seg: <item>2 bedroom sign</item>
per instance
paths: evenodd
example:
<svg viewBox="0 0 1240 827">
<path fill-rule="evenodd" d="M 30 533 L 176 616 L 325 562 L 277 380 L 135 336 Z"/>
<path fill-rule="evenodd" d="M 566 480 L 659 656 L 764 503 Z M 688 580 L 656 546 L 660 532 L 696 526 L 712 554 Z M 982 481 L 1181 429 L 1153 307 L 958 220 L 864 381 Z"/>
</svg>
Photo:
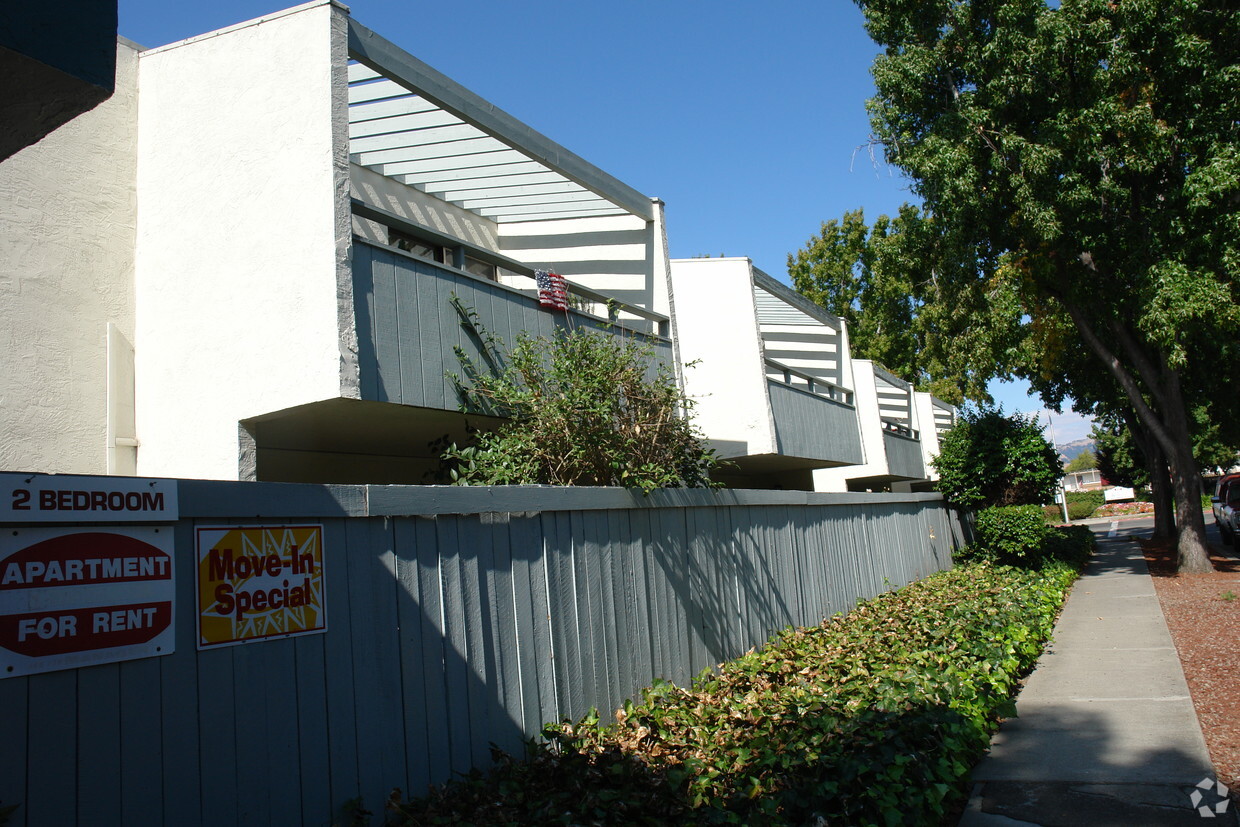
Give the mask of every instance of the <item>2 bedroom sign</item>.
<svg viewBox="0 0 1240 827">
<path fill-rule="evenodd" d="M 174 592 L 173 530 L 169 527 L 112 527 L 97 529 L 35 527 L 5 529 L 0 535 L 0 677 L 18 676 L 166 654 L 174 651 L 173 614 Z"/>
<path fill-rule="evenodd" d="M 0 473 L 0 522 L 77 523 L 152 522 L 176 521 L 178 514 L 177 485 L 175 480 L 61 475 Z"/>
</svg>

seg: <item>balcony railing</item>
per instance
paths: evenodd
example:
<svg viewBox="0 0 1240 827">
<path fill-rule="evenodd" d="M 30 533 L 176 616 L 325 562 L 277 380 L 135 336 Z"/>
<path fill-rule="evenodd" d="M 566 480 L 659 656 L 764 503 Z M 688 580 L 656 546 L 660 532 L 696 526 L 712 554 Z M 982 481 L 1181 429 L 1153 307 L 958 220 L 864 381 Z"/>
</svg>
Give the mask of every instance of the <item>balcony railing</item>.
<svg viewBox="0 0 1240 827">
<path fill-rule="evenodd" d="M 764 359 L 768 379 L 780 381 L 791 387 L 797 388 L 848 406 L 853 406 L 853 393 L 847 389 L 770 359 Z"/>
<path fill-rule="evenodd" d="M 575 309 L 552 313 L 541 308 L 536 297 L 513 287 L 391 247 L 356 238 L 353 250 L 352 271 L 361 399 L 456 411 L 461 403 L 454 375 L 463 372 L 462 356 L 478 364 L 488 364 L 488 335 L 511 344 L 522 334 L 549 338 L 558 330 L 588 329 L 619 338 L 634 338 L 650 344 L 656 364 L 671 365 L 671 342 L 652 333 L 637 331 Z M 462 322 L 462 311 L 476 314 L 486 336 Z"/>
<path fill-rule="evenodd" d="M 881 420 L 882 429 L 886 432 L 912 439 L 920 439 L 919 431 L 901 423 L 896 421 L 885 418 Z"/>
<path fill-rule="evenodd" d="M 536 273 L 529 265 L 490 250 L 470 244 L 458 238 L 409 221 L 396 214 L 357 199 L 352 199 L 353 215 L 371 220 L 434 245 L 446 248 L 453 254 L 453 266 L 463 270 L 465 256 L 491 264 L 512 274 L 526 277 L 533 281 Z M 567 292 L 579 300 L 573 303 L 574 309 L 616 325 L 644 333 L 653 332 L 664 339 L 669 337 L 670 321 L 667 316 L 608 296 L 584 286 L 566 280 Z M 639 319 L 650 323 L 652 330 L 645 330 L 632 324 L 632 319 Z M 603 313 L 589 312 L 582 305 L 594 305 L 604 309 Z"/>
</svg>

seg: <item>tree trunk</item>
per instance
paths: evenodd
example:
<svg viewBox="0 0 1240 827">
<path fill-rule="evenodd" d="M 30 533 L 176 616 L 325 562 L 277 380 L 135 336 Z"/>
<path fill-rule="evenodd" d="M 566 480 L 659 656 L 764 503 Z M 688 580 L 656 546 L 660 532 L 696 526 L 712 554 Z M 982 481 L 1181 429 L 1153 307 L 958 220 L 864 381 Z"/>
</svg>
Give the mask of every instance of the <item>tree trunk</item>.
<svg viewBox="0 0 1240 827">
<path fill-rule="evenodd" d="M 1153 534 L 1154 539 L 1169 540 L 1176 536 L 1176 524 L 1174 516 L 1174 501 L 1173 490 L 1165 457 L 1160 448 L 1150 463 L 1152 497 L 1155 509 L 1155 524 Z"/>
<path fill-rule="evenodd" d="M 1120 384 L 1142 425 L 1166 455 L 1176 499 L 1177 547 L 1178 572 L 1205 573 L 1213 571 L 1205 540 L 1205 525 L 1200 506 L 1201 487 L 1188 430 L 1188 418 L 1178 377 L 1159 352 L 1157 365 L 1128 327 L 1115 321 L 1106 324 L 1108 336 L 1126 356 L 1123 362 L 1110 347 L 1102 341 L 1082 307 L 1064 301 L 1064 306 L 1085 343 Z M 1147 391 L 1154 404 L 1147 400 L 1143 391 Z M 1137 383 L 1138 375 L 1144 388 Z"/>
<path fill-rule="evenodd" d="M 1176 500 L 1176 522 L 1178 527 L 1177 550 L 1177 571 L 1191 573 L 1209 573 L 1214 572 L 1205 538 L 1205 524 L 1201 503 L 1202 492 L 1200 475 L 1192 450 L 1192 441 L 1189 433 L 1188 415 L 1181 398 L 1177 393 L 1168 406 L 1171 410 L 1165 414 L 1165 420 L 1172 434 L 1174 451 L 1167 453 Z"/>
<path fill-rule="evenodd" d="M 1176 525 L 1174 514 L 1174 497 L 1165 453 L 1157 441 L 1142 425 L 1131 407 L 1122 411 L 1124 421 L 1141 456 L 1145 459 L 1145 463 L 1150 474 L 1150 481 L 1155 520 L 1153 535 L 1154 539 L 1169 540 L 1175 537 Z"/>
</svg>

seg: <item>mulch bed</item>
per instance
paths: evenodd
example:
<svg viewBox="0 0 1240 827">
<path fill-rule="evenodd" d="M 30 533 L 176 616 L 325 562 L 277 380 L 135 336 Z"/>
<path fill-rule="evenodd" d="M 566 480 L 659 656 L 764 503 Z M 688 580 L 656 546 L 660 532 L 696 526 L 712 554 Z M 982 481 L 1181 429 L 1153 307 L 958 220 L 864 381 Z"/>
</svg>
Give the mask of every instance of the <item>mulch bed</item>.
<svg viewBox="0 0 1240 827">
<path fill-rule="evenodd" d="M 1192 575 L 1175 573 L 1175 548 L 1167 541 L 1140 541 L 1172 637 L 1183 666 L 1190 692 L 1218 778 L 1231 788 L 1233 798 L 1240 794 L 1240 560 L 1227 549 L 1211 545 L 1211 558 L 1216 570 L 1212 574 Z"/>
</svg>

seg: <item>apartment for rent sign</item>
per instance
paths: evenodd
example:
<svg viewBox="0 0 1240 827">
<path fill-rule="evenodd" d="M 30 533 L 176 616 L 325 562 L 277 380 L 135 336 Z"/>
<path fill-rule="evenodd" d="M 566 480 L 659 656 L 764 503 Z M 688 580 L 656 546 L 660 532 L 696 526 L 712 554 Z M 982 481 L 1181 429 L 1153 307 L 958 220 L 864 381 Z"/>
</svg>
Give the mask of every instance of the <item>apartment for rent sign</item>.
<svg viewBox="0 0 1240 827">
<path fill-rule="evenodd" d="M 165 654 L 174 652 L 173 615 L 174 585 L 172 529 L 151 527 L 65 528 L 38 528 L 7 529 L 0 538 L 0 677 L 10 677 Z"/>
<path fill-rule="evenodd" d="M 199 609 L 198 649 L 325 631 L 323 552 L 321 525 L 283 525 L 277 526 L 201 527 L 196 530 L 198 559 L 197 574 Z"/>
</svg>

